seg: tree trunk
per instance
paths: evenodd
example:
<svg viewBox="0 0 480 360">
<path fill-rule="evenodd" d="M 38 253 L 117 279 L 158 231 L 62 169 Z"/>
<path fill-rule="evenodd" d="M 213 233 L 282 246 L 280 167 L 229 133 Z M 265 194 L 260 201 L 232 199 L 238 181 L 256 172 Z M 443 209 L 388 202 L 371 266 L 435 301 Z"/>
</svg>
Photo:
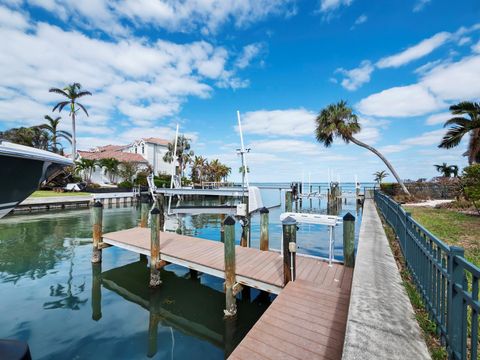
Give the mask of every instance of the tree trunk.
<svg viewBox="0 0 480 360">
<path fill-rule="evenodd" d="M 72 137 L 73 135 L 72 144 L 72 160 L 75 161 L 76 159 L 77 150 L 76 147 L 76 135 L 75 116 L 75 110 L 73 102 L 72 105 L 71 115 L 72 119 Z"/>
<path fill-rule="evenodd" d="M 475 130 L 471 130 L 468 149 L 468 161 L 469 165 L 471 165 L 477 162 L 477 158 L 479 157 L 480 149 L 480 129 L 473 129 Z"/>
<path fill-rule="evenodd" d="M 410 195 L 410 194 L 408 190 L 391 164 L 379 151 L 372 147 L 358 140 L 351 136 L 350 140 L 354 143 L 369 150 L 378 156 L 385 164 L 392 174 L 394 176 L 401 187 L 405 194 Z"/>
</svg>

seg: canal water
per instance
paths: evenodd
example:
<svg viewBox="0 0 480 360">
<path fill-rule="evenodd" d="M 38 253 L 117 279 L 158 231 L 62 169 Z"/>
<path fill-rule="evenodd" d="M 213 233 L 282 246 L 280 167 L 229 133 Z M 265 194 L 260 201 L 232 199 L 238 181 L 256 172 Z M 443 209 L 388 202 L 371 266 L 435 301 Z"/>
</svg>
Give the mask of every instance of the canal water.
<svg viewBox="0 0 480 360">
<path fill-rule="evenodd" d="M 233 322 L 224 322 L 223 317 L 224 299 L 223 280 L 207 275 L 190 273 L 187 269 L 174 265 L 167 265 L 162 271 L 163 285 L 157 290 L 148 289 L 149 265 L 140 260 L 138 255 L 114 247 L 104 250 L 102 266 L 91 265 L 91 233 L 90 210 L 78 210 L 41 212 L 25 215 L 10 215 L 0 220 L 0 338 L 24 340 L 28 342 L 34 359 L 221 359 L 228 355 L 268 307 L 274 296 L 266 296 L 255 290 L 238 296 L 238 318 Z M 168 226 L 180 228 L 184 234 L 220 241 L 220 215 L 174 215 L 168 219 Z M 316 225 L 300 225 L 296 236 L 300 253 L 328 257 L 328 228 Z M 104 233 L 136 226 L 141 215 L 137 207 L 104 208 Z M 282 196 L 278 190 L 261 190 L 265 205 L 270 206 L 270 248 L 280 249 L 281 230 L 280 215 L 283 210 Z M 333 211 L 341 217 L 349 211 L 357 218 L 356 231 L 358 236 L 361 213 L 353 198 Z M 327 213 L 325 200 L 305 199 L 297 211 Z M 252 217 L 251 247 L 259 247 L 259 216 Z M 335 258 L 342 260 L 342 226 L 335 228 Z M 237 224 L 237 243 L 240 238 L 241 226 Z"/>
</svg>

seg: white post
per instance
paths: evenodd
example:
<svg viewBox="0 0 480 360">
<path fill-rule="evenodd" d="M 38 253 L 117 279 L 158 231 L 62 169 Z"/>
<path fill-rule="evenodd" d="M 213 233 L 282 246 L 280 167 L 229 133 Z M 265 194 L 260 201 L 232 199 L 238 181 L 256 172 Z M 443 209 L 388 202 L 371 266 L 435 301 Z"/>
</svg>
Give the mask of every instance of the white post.
<svg viewBox="0 0 480 360">
<path fill-rule="evenodd" d="M 178 138 L 179 125 L 177 123 L 176 129 L 176 133 L 174 145 L 174 149 L 172 165 L 171 180 L 170 185 L 170 189 L 173 189 L 173 180 L 175 173 L 176 164 L 177 160 L 176 154 Z M 171 205 L 172 195 L 170 195 L 169 198 L 168 208 L 168 212 L 166 213 L 170 214 Z"/>
<path fill-rule="evenodd" d="M 332 262 L 334 258 L 333 253 L 333 247 L 334 243 L 333 238 L 333 226 L 329 226 L 329 266 L 332 266 Z"/>
<path fill-rule="evenodd" d="M 244 167 L 245 177 L 245 181 L 248 189 L 249 185 L 248 172 L 248 168 L 245 155 L 245 150 L 241 122 L 240 112 L 237 109 L 237 116 L 239 128 L 241 144 L 241 148 L 242 164 Z"/>
</svg>

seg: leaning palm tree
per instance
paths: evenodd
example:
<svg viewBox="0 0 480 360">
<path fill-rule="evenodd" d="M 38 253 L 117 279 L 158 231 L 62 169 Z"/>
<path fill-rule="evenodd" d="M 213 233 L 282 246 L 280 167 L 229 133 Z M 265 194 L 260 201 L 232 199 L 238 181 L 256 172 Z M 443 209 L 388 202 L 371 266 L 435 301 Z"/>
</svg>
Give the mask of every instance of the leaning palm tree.
<svg viewBox="0 0 480 360">
<path fill-rule="evenodd" d="M 374 177 L 374 181 L 381 185 L 384 178 L 386 178 L 389 174 L 384 170 L 380 171 L 378 171 L 373 174 L 375 178 Z"/>
<path fill-rule="evenodd" d="M 326 147 L 330 147 L 332 144 L 335 137 L 339 137 L 347 144 L 351 142 L 369 150 L 378 156 L 385 164 L 400 185 L 402 189 L 406 194 L 411 195 L 399 176 L 391 164 L 379 151 L 355 138 L 353 135 L 359 133 L 361 129 L 361 127 L 356 116 L 346 102 L 343 100 L 335 104 L 329 104 L 326 108 L 322 109 L 316 119 L 316 128 L 315 132 L 317 141 L 321 143 Z"/>
<path fill-rule="evenodd" d="M 451 115 L 467 115 L 469 118 L 462 116 L 456 116 L 445 122 L 444 127 L 451 126 L 443 138 L 438 147 L 448 149 L 458 146 L 462 139 L 466 134 L 470 134 L 468 148 L 464 155 L 468 157 L 468 161 L 469 165 L 480 162 L 480 103 L 468 102 L 462 102 L 458 104 L 450 106 Z"/>
<path fill-rule="evenodd" d="M 49 122 L 38 127 L 45 130 L 50 133 L 52 150 L 53 152 L 57 153 L 59 152 L 58 148 L 59 142 L 58 140 L 62 138 L 71 144 L 72 142 L 72 136 L 69 132 L 62 130 L 57 130 L 61 117 L 57 117 L 54 119 L 48 115 L 43 116 Z"/>
<path fill-rule="evenodd" d="M 437 172 L 441 173 L 443 178 L 444 177 L 448 178 L 451 176 L 452 170 L 451 166 L 447 165 L 447 163 L 444 163 L 440 165 L 434 165 L 435 169 L 436 167 Z M 458 168 L 457 171 L 458 173 Z"/>
<path fill-rule="evenodd" d="M 76 127 L 75 122 L 76 118 L 76 114 L 81 108 L 87 116 L 89 116 L 87 111 L 85 107 L 81 104 L 77 102 L 77 99 L 87 95 L 93 95 L 88 91 L 81 91 L 82 87 L 79 83 L 74 83 L 67 86 L 63 89 L 56 88 L 52 88 L 48 91 L 55 93 L 65 96 L 68 100 L 57 103 L 52 110 L 54 112 L 57 108 L 60 113 L 65 106 L 69 105 L 70 109 L 70 114 L 72 121 L 72 132 L 73 136 L 72 147 L 72 159 L 75 160 L 76 158 Z"/>
</svg>

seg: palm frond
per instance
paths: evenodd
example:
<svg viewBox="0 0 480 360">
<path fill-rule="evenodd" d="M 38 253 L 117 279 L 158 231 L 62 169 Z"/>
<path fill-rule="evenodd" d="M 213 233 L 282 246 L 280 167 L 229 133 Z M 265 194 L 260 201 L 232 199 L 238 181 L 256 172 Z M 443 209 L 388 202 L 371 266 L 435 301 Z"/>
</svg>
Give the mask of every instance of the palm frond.
<svg viewBox="0 0 480 360">
<path fill-rule="evenodd" d="M 70 97 L 69 96 L 64 90 L 57 88 L 51 88 L 50 87 L 49 92 L 56 93 L 63 95 L 66 97 Z"/>
<path fill-rule="evenodd" d="M 52 112 L 56 112 L 55 111 L 58 107 L 59 112 L 61 112 L 65 106 L 69 104 L 71 102 L 67 101 L 63 101 L 65 102 L 61 102 L 57 104 L 56 104 L 52 110 Z"/>
<path fill-rule="evenodd" d="M 88 117 L 89 115 L 86 109 L 82 104 L 78 103 L 76 103 L 85 113 Z"/>
<path fill-rule="evenodd" d="M 444 127 L 446 127 L 452 125 L 456 125 L 468 127 L 470 125 L 471 121 L 465 118 L 461 117 L 454 117 L 445 122 Z"/>
<path fill-rule="evenodd" d="M 447 131 L 447 132 L 438 146 L 440 148 L 445 148 L 447 149 L 452 148 L 456 146 L 461 142 L 462 138 L 469 130 L 459 126 L 455 126 L 451 128 Z"/>
<path fill-rule="evenodd" d="M 89 95 L 90 95 L 91 97 L 92 93 L 88 91 L 83 91 L 81 92 L 80 92 L 76 94 L 76 98 L 80 98 L 84 96 Z"/>
</svg>

